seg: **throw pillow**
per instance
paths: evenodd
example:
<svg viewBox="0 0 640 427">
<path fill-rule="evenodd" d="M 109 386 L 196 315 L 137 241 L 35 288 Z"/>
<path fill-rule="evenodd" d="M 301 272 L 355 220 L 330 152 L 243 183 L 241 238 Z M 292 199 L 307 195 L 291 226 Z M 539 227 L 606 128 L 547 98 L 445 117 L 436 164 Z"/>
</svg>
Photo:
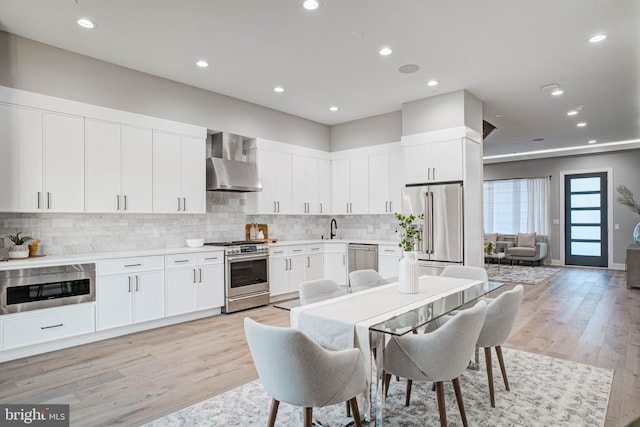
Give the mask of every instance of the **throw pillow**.
<svg viewBox="0 0 640 427">
<path fill-rule="evenodd" d="M 495 245 L 497 241 L 498 233 L 485 233 L 484 236 L 484 241 L 485 245 L 489 243 L 489 242 L 493 242 L 494 244 Z"/>
<path fill-rule="evenodd" d="M 536 233 L 534 232 L 532 233 L 518 233 L 517 235 L 516 242 L 516 246 L 519 247 L 535 247 L 535 239 Z"/>
</svg>

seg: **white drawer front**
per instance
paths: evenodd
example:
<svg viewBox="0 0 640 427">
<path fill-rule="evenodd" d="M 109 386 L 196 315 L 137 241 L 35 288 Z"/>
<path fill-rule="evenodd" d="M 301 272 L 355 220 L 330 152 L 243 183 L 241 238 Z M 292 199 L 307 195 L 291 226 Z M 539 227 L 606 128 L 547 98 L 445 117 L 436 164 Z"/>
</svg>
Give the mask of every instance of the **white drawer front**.
<svg viewBox="0 0 640 427">
<path fill-rule="evenodd" d="M 214 252 L 200 253 L 196 254 L 196 261 L 198 265 L 206 265 L 224 263 L 224 252 L 220 251 L 221 252 Z"/>
<path fill-rule="evenodd" d="M 309 244 L 305 246 L 305 250 L 307 254 L 320 253 L 324 252 L 324 245 L 322 244 Z"/>
<path fill-rule="evenodd" d="M 57 309 L 42 313 L 17 316 L 3 321 L 3 329 L 4 349 L 16 348 L 74 336 L 82 334 L 95 332 L 94 303 L 89 304 L 82 304 L 61 310 Z"/>
<path fill-rule="evenodd" d="M 402 251 L 400 247 L 396 245 L 379 245 L 379 255 L 392 256 L 402 256 Z"/>
<path fill-rule="evenodd" d="M 286 256 L 301 255 L 305 253 L 305 245 L 293 245 L 291 246 L 278 246 L 269 248 L 269 256 Z"/>
<path fill-rule="evenodd" d="M 327 252 L 346 252 L 347 247 L 345 243 L 324 243 L 324 251 Z"/>
<path fill-rule="evenodd" d="M 149 257 L 145 257 L 127 258 L 98 261 L 96 264 L 96 274 L 99 276 L 103 275 L 118 274 L 133 272 L 155 270 L 164 268 L 164 256 L 151 256 Z"/>
<path fill-rule="evenodd" d="M 176 254 L 172 255 L 165 255 L 166 268 L 169 269 L 176 268 L 191 267 L 195 266 L 196 262 L 196 254 Z"/>
</svg>

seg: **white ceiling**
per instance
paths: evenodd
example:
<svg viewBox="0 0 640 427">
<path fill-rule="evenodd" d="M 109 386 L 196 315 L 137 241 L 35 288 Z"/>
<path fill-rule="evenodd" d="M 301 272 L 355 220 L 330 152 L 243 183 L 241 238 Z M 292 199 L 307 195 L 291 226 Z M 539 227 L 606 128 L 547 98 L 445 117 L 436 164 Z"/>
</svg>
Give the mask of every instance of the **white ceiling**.
<svg viewBox="0 0 640 427">
<path fill-rule="evenodd" d="M 485 140 L 485 155 L 584 145 L 590 138 L 602 143 L 640 138 L 640 0 L 548 0 L 526 1 L 500 0 L 321 0 L 321 7 L 314 11 L 303 10 L 301 0 L 1 0 L 0 5 L 0 29 L 47 44 L 268 107 L 330 125 L 399 110 L 402 103 L 464 88 L 484 102 L 484 118 L 499 128 Z M 566 91 L 562 97 L 552 98 L 540 88 L 556 82 Z M 89 17 L 99 26 L 93 30 L 82 29 L 74 23 L 80 17 Z M 403 64 L 418 64 L 421 70 L 412 74 L 401 74 L 397 69 Z M 586 42 L 595 33 L 606 33 L 607 39 L 598 45 Z M 394 53 L 384 58 L 377 53 L 382 46 L 390 46 Z M 584 106 L 578 117 L 567 117 L 566 112 L 577 106 Z M 205 59 L 211 64 L 207 70 L 194 67 L 197 59 Z M 425 85 L 430 78 L 441 81 L 435 89 Z M 285 93 L 273 93 L 276 84 L 285 87 Z M 589 123 L 584 129 L 574 126 L 579 120 Z M 329 112 L 330 105 L 338 105 L 339 112 Z"/>
</svg>

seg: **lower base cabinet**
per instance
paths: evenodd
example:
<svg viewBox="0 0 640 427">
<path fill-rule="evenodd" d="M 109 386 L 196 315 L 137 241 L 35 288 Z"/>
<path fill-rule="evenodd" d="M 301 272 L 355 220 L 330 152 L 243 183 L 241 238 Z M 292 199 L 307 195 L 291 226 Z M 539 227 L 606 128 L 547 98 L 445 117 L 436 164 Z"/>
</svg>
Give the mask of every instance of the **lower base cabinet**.
<svg viewBox="0 0 640 427">
<path fill-rule="evenodd" d="M 169 255 L 165 256 L 166 270 L 166 283 L 167 317 L 212 308 L 224 306 L 224 270 L 223 255 L 219 253 L 198 253 L 193 254 Z"/>
<path fill-rule="evenodd" d="M 44 313 L 37 311 L 28 312 L 11 315 L 2 321 L 2 335 L 3 341 L 2 349 L 6 350 L 75 336 L 95 332 L 94 302 L 52 309 L 47 309 Z"/>
<path fill-rule="evenodd" d="M 343 243 L 324 243 L 324 278 L 336 281 L 339 285 L 346 286 L 347 282 L 348 263 L 347 260 L 347 245 Z"/>
<path fill-rule="evenodd" d="M 399 274 L 399 262 L 402 257 L 402 249 L 396 245 L 379 245 L 378 258 L 378 273 L 384 278 L 388 278 L 397 277 Z"/>
</svg>

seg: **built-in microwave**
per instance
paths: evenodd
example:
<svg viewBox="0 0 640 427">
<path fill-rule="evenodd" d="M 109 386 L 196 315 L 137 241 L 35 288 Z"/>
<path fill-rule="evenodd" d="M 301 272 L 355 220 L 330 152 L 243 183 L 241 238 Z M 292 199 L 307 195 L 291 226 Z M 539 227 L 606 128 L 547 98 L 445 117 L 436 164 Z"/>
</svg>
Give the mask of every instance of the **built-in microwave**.
<svg viewBox="0 0 640 427">
<path fill-rule="evenodd" d="M 95 264 L 75 264 L 58 266 L 20 269 L 0 271 L 0 314 L 6 314 L 85 302 L 95 301 Z"/>
</svg>

